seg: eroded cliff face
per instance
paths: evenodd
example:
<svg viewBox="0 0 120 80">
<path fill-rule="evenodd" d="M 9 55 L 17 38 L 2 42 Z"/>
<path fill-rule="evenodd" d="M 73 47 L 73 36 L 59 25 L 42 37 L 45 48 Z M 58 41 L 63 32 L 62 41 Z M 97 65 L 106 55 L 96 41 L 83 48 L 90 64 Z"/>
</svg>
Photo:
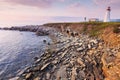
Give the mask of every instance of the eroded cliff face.
<svg viewBox="0 0 120 80">
<path fill-rule="evenodd" d="M 107 23 L 109 24 L 99 23 L 96 24 L 92 23 L 93 24 L 86 23 L 88 24 L 82 23 L 83 24 L 79 23 L 69 23 L 65 24 L 66 23 L 62 24 L 53 24 L 51 25 L 55 27 L 58 26 L 62 26 L 60 25 L 64 26 L 64 29 L 68 28 L 72 30 L 70 31 L 76 31 L 78 33 L 84 33 L 90 35 L 91 35 L 92 32 L 93 37 L 97 37 L 96 36 L 104 41 L 104 43 L 101 47 L 105 46 L 103 47 L 107 49 L 106 50 L 104 54 L 102 55 L 101 60 L 102 64 L 103 64 L 102 68 L 105 78 L 105 80 L 120 80 L 120 24 L 118 23 L 112 23 L 114 24 L 110 23 L 111 24 Z M 115 27 L 118 27 L 117 33 L 114 32 Z M 117 52 L 116 53 L 116 48 L 119 51 Z M 108 48 L 108 52 L 107 50 Z M 60 27 L 59 28 L 60 30 Z"/>
<path fill-rule="evenodd" d="M 99 37 L 107 43 L 105 44 L 107 48 L 108 47 L 114 47 L 112 48 L 116 47 L 120 47 L 120 33 L 117 34 L 113 32 L 113 28 L 109 28 L 109 27 L 105 29 L 102 31 L 102 35 L 101 33 Z"/>
<path fill-rule="evenodd" d="M 113 33 L 113 28 L 109 28 L 109 27 L 105 29 L 104 28 L 102 35 L 101 33 L 99 37 L 103 40 L 104 40 L 105 44 L 103 45 L 107 48 L 109 48 L 112 50 L 110 52 L 106 51 L 103 55 L 101 60 L 102 60 L 103 65 L 102 70 L 103 68 L 103 72 L 105 76 L 105 80 L 120 80 L 120 34 Z M 118 49 L 118 52 L 116 52 L 115 48 Z"/>
<path fill-rule="evenodd" d="M 85 34 L 89 35 L 90 36 L 99 38 L 105 41 L 105 45 L 108 47 L 114 47 L 112 48 L 116 47 L 120 47 L 120 23 L 96 23 L 92 22 L 94 23 L 55 23 L 45 24 L 45 26 L 47 26 L 55 28 L 60 31 L 67 31 L 65 30 L 69 28 L 71 33 L 74 32 Z"/>
<path fill-rule="evenodd" d="M 82 23 L 83 24 L 77 23 L 72 24 L 70 23 L 62 23 L 60 24 L 48 24 L 44 25 L 47 26 L 55 28 L 56 30 L 54 38 L 53 38 L 55 42 L 54 42 L 49 46 L 47 51 L 39 58 L 36 60 L 34 65 L 30 67 L 28 67 L 24 73 L 20 76 L 18 80 L 24 80 L 22 79 L 29 80 L 120 80 L 120 34 L 117 30 L 117 33 L 114 33 L 114 26 L 117 27 L 115 26 L 119 27 L 120 25 L 120 24 L 115 24 L 111 26 L 111 24 L 95 23 L 86 23 L 88 24 Z"/>
<path fill-rule="evenodd" d="M 107 53 L 105 53 L 102 57 L 102 59 L 103 67 L 102 67 L 104 75 L 105 75 L 105 80 L 120 80 L 120 52 L 119 52 L 115 54 L 111 54 L 111 55 Z"/>
<path fill-rule="evenodd" d="M 105 48 L 110 48 L 111 50 L 111 53 L 106 51 L 103 55 L 101 60 L 102 60 L 103 65 L 102 70 L 103 68 L 103 72 L 105 76 L 105 80 L 120 80 L 120 34 L 113 33 L 113 28 L 111 28 L 107 27 L 109 28 L 104 29 L 102 34 L 100 36 L 101 39 L 104 40 L 105 44 L 103 44 L 107 47 Z M 118 50 L 118 52 L 117 53 L 113 52 L 112 51 L 112 50 L 115 51 L 115 50 L 112 49 L 114 49 L 117 48 Z"/>
</svg>

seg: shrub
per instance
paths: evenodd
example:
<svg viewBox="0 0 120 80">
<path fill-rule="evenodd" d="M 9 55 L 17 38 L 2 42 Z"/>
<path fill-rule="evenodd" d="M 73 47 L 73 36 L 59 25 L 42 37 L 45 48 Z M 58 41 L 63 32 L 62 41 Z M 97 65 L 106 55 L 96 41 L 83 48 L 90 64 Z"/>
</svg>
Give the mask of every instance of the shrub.
<svg viewBox="0 0 120 80">
<path fill-rule="evenodd" d="M 116 33 L 120 33 L 120 28 L 118 27 L 114 27 L 113 32 Z"/>
</svg>

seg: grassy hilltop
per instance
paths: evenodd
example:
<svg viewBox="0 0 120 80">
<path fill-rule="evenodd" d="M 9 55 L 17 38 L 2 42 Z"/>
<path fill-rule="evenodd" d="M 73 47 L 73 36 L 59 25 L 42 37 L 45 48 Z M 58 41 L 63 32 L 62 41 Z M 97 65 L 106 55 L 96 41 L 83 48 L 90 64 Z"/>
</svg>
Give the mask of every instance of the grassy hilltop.
<svg viewBox="0 0 120 80">
<path fill-rule="evenodd" d="M 46 26 L 60 28 L 60 26 L 64 26 L 64 28 L 67 27 L 69 27 L 73 30 L 77 30 L 77 32 L 89 34 L 92 36 L 98 36 L 100 33 L 100 31 L 105 29 L 109 27 L 110 29 L 111 27 L 114 33 L 119 33 L 120 31 L 119 26 L 120 28 L 120 23 L 116 22 L 117 23 L 113 22 L 104 23 L 102 22 L 81 22 L 79 23 L 51 23 L 43 24 Z"/>
</svg>

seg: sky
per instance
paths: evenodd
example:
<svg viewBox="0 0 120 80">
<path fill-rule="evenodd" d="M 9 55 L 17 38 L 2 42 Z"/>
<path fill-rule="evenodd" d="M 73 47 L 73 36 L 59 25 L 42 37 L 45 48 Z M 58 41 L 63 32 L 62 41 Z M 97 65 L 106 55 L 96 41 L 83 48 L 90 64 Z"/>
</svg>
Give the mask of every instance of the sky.
<svg viewBox="0 0 120 80">
<path fill-rule="evenodd" d="M 110 6 L 112 10 L 111 11 L 111 18 L 116 19 L 120 18 L 120 0 L 0 0 L 0 27 L 18 26 L 27 25 L 40 25 L 45 23 L 56 22 L 77 22 L 84 21 L 84 17 L 87 17 L 87 19 L 92 18 L 98 18 L 102 20 L 104 17 L 106 10 L 107 7 Z"/>
</svg>

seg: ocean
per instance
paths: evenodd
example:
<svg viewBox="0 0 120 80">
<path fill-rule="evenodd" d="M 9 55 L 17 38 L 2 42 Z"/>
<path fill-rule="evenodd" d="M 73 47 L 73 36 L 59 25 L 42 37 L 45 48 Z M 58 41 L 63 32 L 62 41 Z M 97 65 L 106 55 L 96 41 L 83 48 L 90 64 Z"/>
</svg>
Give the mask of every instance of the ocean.
<svg viewBox="0 0 120 80">
<path fill-rule="evenodd" d="M 7 79 L 17 76 L 19 76 L 22 70 L 23 70 L 27 67 L 32 65 L 34 62 L 34 58 L 36 57 L 40 57 L 40 56 L 44 51 L 47 45 L 47 43 L 44 43 L 43 40 L 47 40 L 47 42 L 51 42 L 51 39 L 47 36 L 38 36 L 34 34 L 36 33 L 30 32 L 26 32 L 14 31 L 4 30 L 0 30 L 0 79 Z"/>
</svg>

